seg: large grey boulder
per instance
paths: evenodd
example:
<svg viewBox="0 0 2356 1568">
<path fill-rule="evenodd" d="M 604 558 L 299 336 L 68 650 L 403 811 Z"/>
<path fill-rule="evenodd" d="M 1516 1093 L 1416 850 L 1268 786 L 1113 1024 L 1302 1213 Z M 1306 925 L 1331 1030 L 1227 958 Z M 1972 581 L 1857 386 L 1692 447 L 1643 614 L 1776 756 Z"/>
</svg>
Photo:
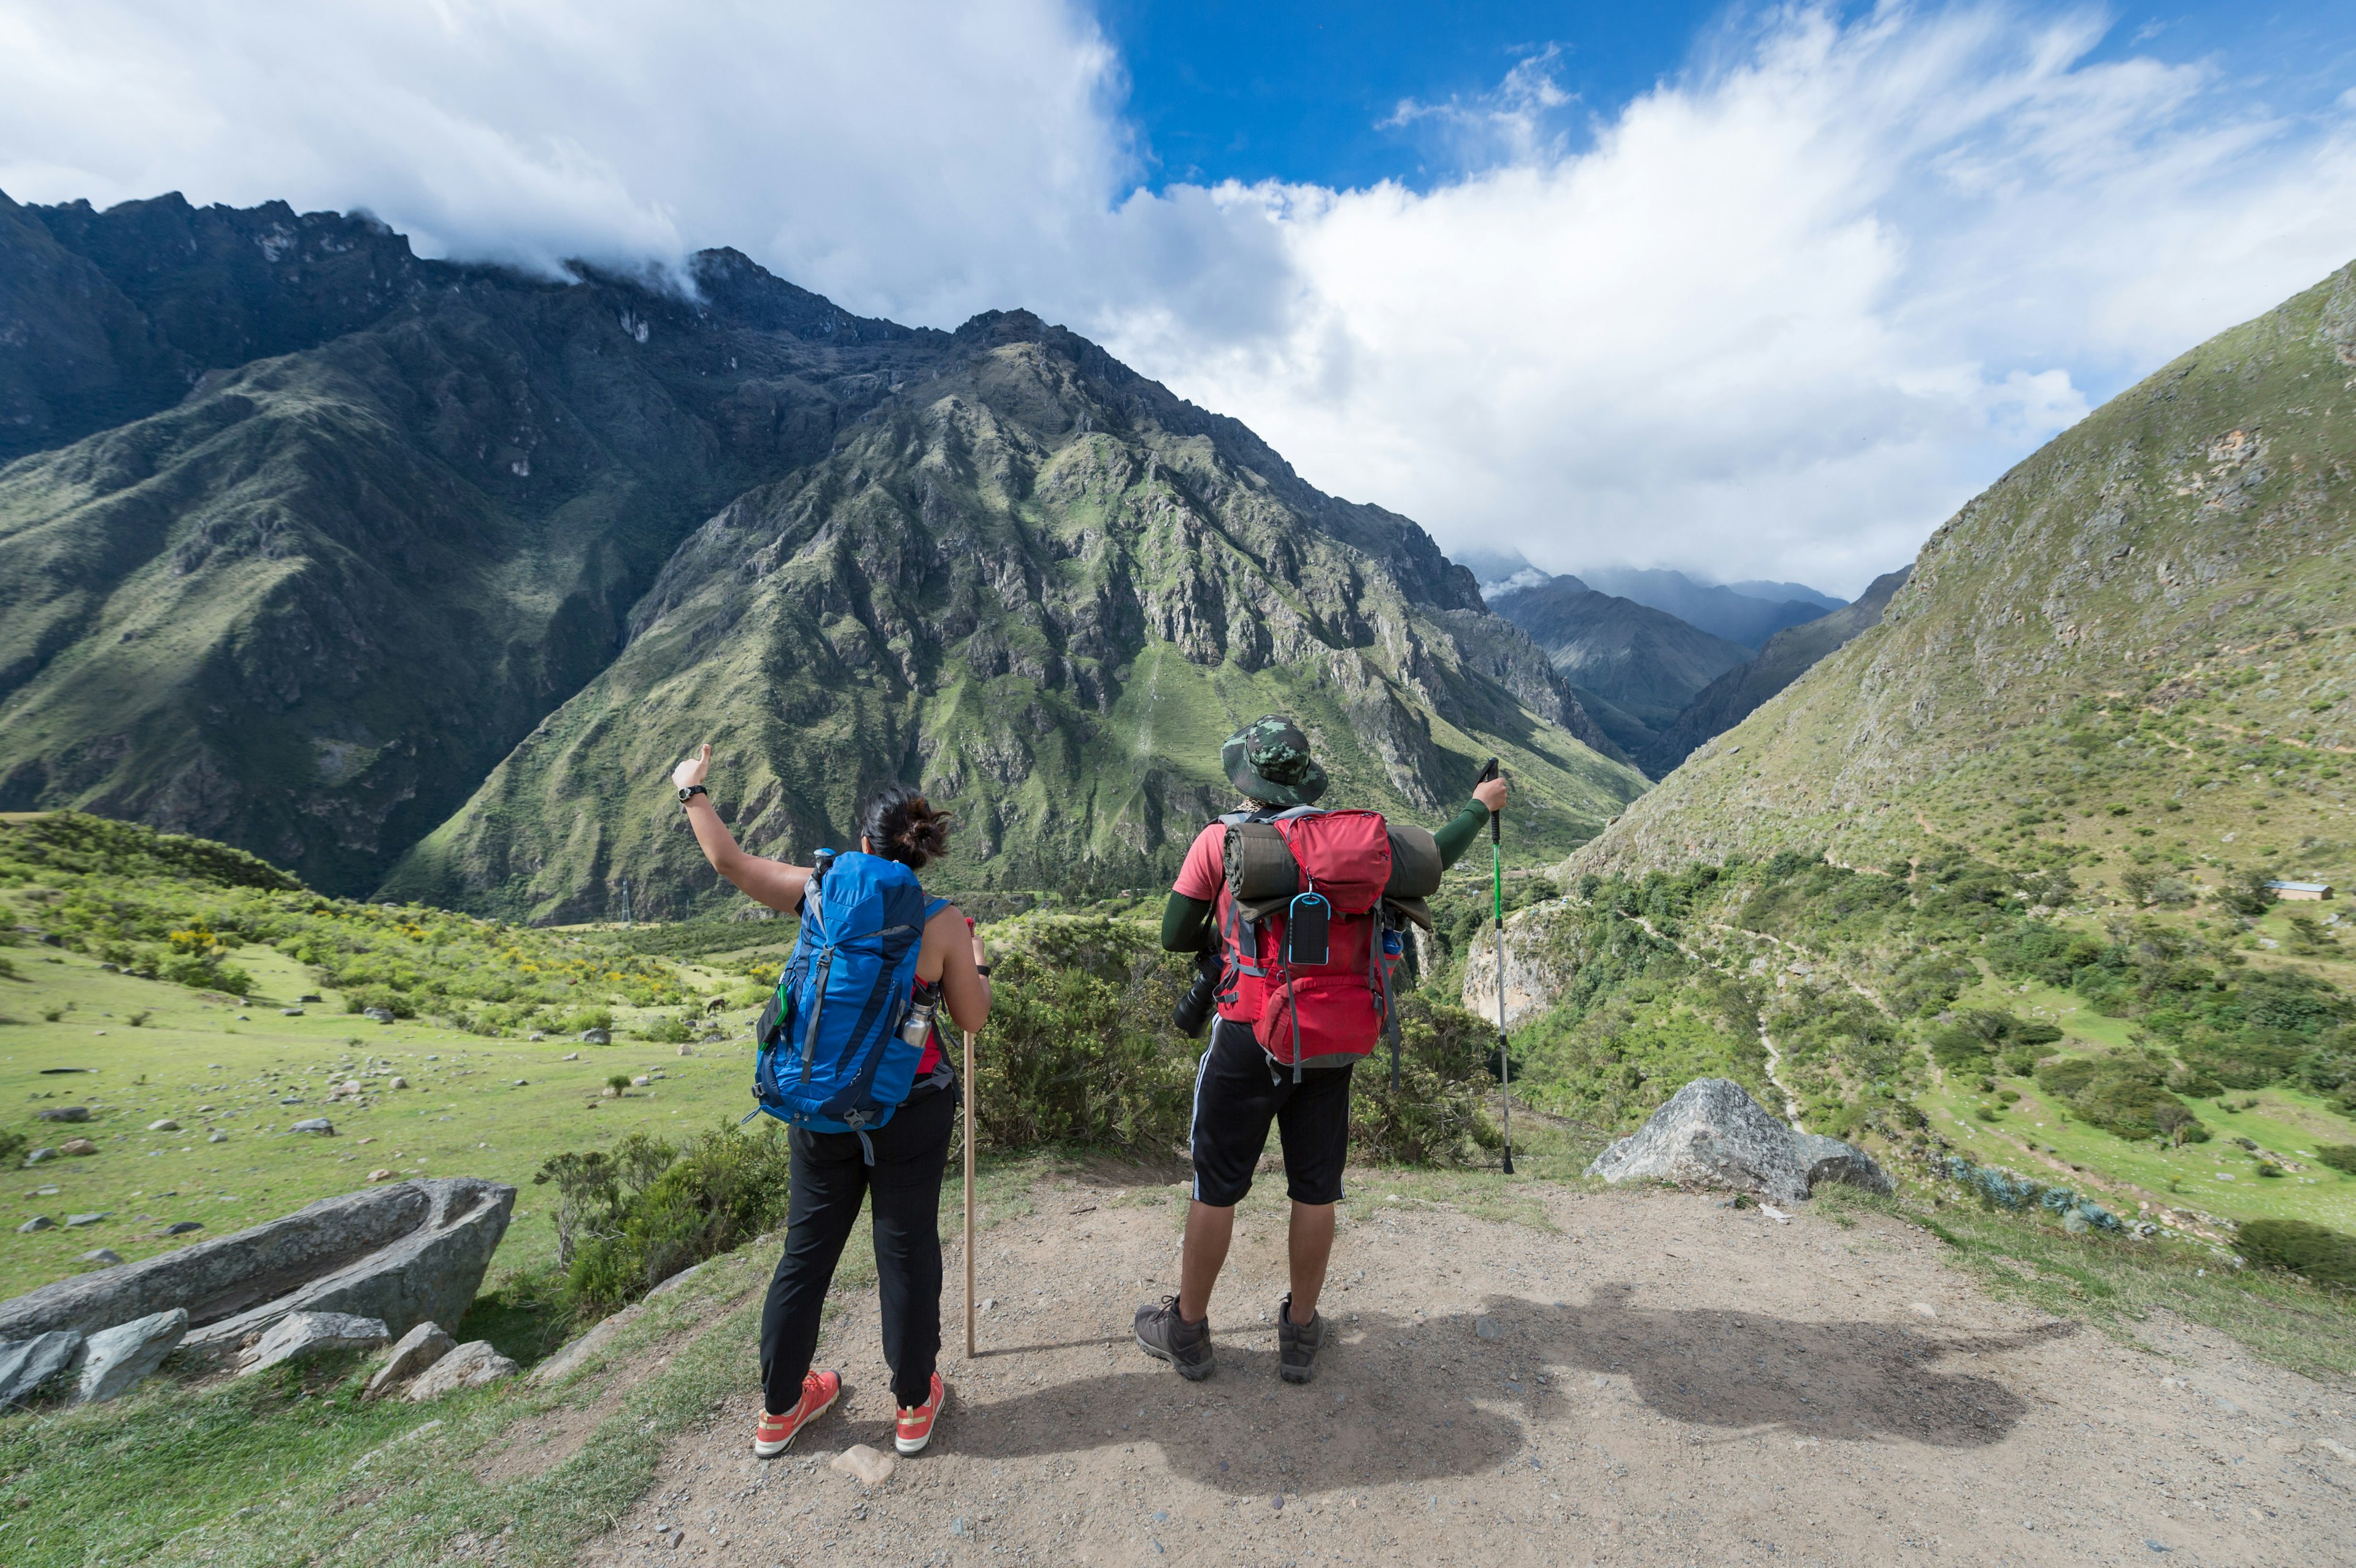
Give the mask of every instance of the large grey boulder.
<svg viewBox="0 0 2356 1568">
<path fill-rule="evenodd" d="M 288 1313 L 271 1327 L 242 1358 L 239 1375 L 249 1375 L 289 1360 L 305 1360 L 337 1349 L 378 1348 L 390 1342 L 391 1337 L 382 1320 L 341 1313 L 305 1311 Z"/>
<path fill-rule="evenodd" d="M 389 1184 L 316 1202 L 279 1220 L 128 1264 L 85 1274 L 0 1304 L 0 1339 L 21 1339 L 57 1329 L 91 1334 L 163 1310 L 186 1309 L 191 1346 L 235 1346 L 295 1311 L 337 1312 L 378 1319 L 395 1336 L 423 1321 L 457 1322 L 470 1304 L 511 1216 L 516 1189 L 477 1178 L 441 1178 Z"/>
<path fill-rule="evenodd" d="M 0 1344 L 0 1412 L 28 1403 L 53 1380 L 69 1368 L 80 1355 L 83 1341 L 82 1335 L 70 1331 L 55 1331 Z"/>
<path fill-rule="evenodd" d="M 1650 1179 L 1684 1185 L 1739 1189 L 1783 1202 L 1803 1202 L 1819 1181 L 1840 1180 L 1882 1193 L 1892 1189 L 1889 1178 L 1864 1150 L 1837 1139 L 1794 1131 L 1758 1104 L 1738 1083 L 1708 1077 L 1690 1082 L 1655 1113 L 1638 1132 L 1610 1146 L 1590 1167 L 1587 1173 L 1612 1182 Z"/>
<path fill-rule="evenodd" d="M 127 1393 L 154 1371 L 187 1335 L 189 1318 L 186 1310 L 177 1309 L 155 1313 L 89 1336 L 82 1345 L 75 1403 L 105 1403 Z"/>
</svg>

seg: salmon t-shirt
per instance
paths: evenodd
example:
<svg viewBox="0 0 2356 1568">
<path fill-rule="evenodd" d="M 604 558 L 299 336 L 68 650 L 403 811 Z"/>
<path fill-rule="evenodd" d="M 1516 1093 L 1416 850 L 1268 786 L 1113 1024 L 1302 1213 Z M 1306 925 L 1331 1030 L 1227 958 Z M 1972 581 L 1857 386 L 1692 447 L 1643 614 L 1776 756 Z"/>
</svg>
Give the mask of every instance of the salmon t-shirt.
<svg viewBox="0 0 2356 1568">
<path fill-rule="evenodd" d="M 1213 904 L 1225 880 L 1225 840 L 1227 828 L 1225 823 L 1213 822 L 1201 830 L 1188 849 L 1173 889 L 1179 895 Z"/>
</svg>

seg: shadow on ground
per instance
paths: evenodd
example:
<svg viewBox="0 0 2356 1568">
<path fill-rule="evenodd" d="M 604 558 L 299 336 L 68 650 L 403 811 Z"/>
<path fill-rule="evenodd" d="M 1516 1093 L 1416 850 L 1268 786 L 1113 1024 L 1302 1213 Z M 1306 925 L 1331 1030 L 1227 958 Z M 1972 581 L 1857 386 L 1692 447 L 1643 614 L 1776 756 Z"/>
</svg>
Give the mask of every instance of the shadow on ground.
<svg viewBox="0 0 2356 1568">
<path fill-rule="evenodd" d="M 1733 1437 L 1773 1429 L 1827 1441 L 1905 1440 L 1956 1449 L 1998 1443 L 2026 1413 L 2025 1402 L 1992 1377 L 1955 1362 L 2026 1349 L 2074 1330 L 2068 1322 L 2014 1335 L 1967 1335 L 1891 1322 L 1806 1322 L 1735 1310 L 1635 1308 L 1629 1285 L 1599 1285 L 1586 1305 L 1547 1306 L 1494 1296 L 1483 1312 L 1417 1319 L 1371 1313 L 1336 1328 L 1312 1385 L 1280 1382 L 1272 1328 L 1219 1331 L 1215 1376 L 1192 1386 L 1151 1362 L 1032 1391 L 965 1402 L 944 1428 L 943 1447 L 978 1458 L 1015 1459 L 1147 1444 L 1159 1447 L 1168 1469 L 1229 1493 L 1308 1493 L 1472 1475 L 1517 1459 L 1544 1470 L 1549 1461 L 1525 1452 L 1536 1423 L 1593 1437 L 1606 1430 L 1618 1397 L 1606 1392 L 1616 1377 L 1650 1413 Z M 1124 1336 L 992 1351 L 991 1360 L 1127 1341 Z M 1480 1337 L 1484 1317 L 1497 1337 Z"/>
</svg>

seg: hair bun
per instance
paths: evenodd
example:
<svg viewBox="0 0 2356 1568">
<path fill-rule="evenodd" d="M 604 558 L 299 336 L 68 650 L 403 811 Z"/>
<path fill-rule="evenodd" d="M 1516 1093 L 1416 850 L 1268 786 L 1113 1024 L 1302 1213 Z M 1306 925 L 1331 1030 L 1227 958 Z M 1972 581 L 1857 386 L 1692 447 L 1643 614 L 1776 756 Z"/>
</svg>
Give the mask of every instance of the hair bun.
<svg viewBox="0 0 2356 1568">
<path fill-rule="evenodd" d="M 879 855 L 918 869 L 946 853 L 952 816 L 932 807 L 926 798 L 912 786 L 897 782 L 884 786 L 863 805 L 860 816 L 860 832 Z"/>
</svg>

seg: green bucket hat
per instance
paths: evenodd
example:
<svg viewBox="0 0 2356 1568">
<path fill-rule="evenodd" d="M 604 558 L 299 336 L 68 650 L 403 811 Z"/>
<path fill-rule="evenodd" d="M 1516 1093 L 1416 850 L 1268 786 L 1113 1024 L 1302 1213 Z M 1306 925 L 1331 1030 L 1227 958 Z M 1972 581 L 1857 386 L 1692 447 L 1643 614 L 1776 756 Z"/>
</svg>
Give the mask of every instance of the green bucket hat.
<svg viewBox="0 0 2356 1568">
<path fill-rule="evenodd" d="M 1237 788 L 1252 799 L 1269 805 L 1289 806 L 1313 804 L 1324 792 L 1329 779 L 1322 768 L 1311 757 L 1308 739 L 1290 720 L 1272 714 L 1252 721 L 1225 742 L 1221 755 L 1221 766 Z"/>
</svg>

